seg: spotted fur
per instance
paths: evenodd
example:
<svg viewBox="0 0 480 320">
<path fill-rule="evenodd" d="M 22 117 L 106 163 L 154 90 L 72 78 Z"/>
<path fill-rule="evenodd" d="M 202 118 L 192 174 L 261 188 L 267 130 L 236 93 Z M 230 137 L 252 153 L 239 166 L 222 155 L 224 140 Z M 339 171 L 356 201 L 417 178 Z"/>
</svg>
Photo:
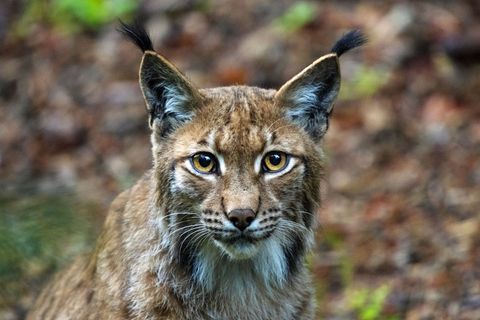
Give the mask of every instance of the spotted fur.
<svg viewBox="0 0 480 320">
<path fill-rule="evenodd" d="M 153 51 L 146 50 L 140 72 L 140 82 L 150 114 L 151 136 L 154 165 L 135 186 L 123 193 L 113 202 L 102 233 L 92 254 L 87 257 L 81 257 L 68 268 L 56 276 L 39 297 L 27 319 L 168 319 L 172 320 L 211 319 L 265 320 L 270 319 L 314 319 L 313 292 L 309 275 L 304 265 L 305 255 L 312 246 L 315 215 L 320 205 L 319 189 L 322 173 L 322 152 L 320 144 L 339 84 L 338 61 L 336 54 L 328 55 L 311 65 L 277 91 L 241 86 L 197 90 L 173 65 Z M 269 173 L 262 170 L 262 158 L 273 149 L 290 155 L 288 165 L 281 172 Z M 217 158 L 218 173 L 201 174 L 192 167 L 191 156 L 199 152 L 208 152 Z M 239 208 L 250 208 L 256 216 L 243 232 L 235 226 L 228 214 Z"/>
</svg>

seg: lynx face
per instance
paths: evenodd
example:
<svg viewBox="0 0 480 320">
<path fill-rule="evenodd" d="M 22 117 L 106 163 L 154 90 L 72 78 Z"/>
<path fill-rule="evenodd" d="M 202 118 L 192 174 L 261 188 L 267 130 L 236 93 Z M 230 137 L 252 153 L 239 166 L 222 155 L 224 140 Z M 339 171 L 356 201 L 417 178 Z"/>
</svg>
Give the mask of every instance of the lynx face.
<svg viewBox="0 0 480 320">
<path fill-rule="evenodd" d="M 274 92 L 244 87 L 234 87 L 201 92 L 208 98 L 208 105 L 199 108 L 197 115 L 174 136 L 172 149 L 173 163 L 170 173 L 170 196 L 183 205 L 177 212 L 188 212 L 189 219 L 184 222 L 199 234 L 197 241 L 204 241 L 205 245 L 212 244 L 232 259 L 252 259 L 263 246 L 265 241 L 276 241 L 287 249 L 291 245 L 300 246 L 302 233 L 307 233 L 312 224 L 314 204 L 318 199 L 316 194 L 309 198 L 306 193 L 311 189 L 317 191 L 320 171 L 320 155 L 314 143 L 300 130 L 286 120 L 281 109 L 274 106 Z"/>
<path fill-rule="evenodd" d="M 322 169 L 319 141 L 327 129 L 328 117 L 339 88 L 338 58 L 335 54 L 325 56 L 306 69 L 277 92 L 249 87 L 234 87 L 197 90 L 171 65 L 155 53 L 146 52 L 140 72 L 141 85 L 151 114 L 152 138 L 155 169 L 158 181 L 157 193 L 165 214 L 160 216 L 165 236 L 164 241 L 171 243 L 171 254 L 197 282 L 209 288 L 217 287 L 215 283 L 236 274 L 235 282 L 248 283 L 240 277 L 257 277 L 268 283 L 283 283 L 289 275 L 297 271 L 311 242 L 314 216 L 319 204 L 319 185 Z M 240 269 L 255 270 L 254 275 L 246 273 Z"/>
<path fill-rule="evenodd" d="M 168 188 L 160 202 L 165 203 L 166 214 L 160 218 L 172 244 L 173 254 L 198 283 L 212 289 L 216 287 L 215 281 L 234 282 L 240 278 L 230 279 L 232 274 L 240 274 L 241 269 L 255 270 L 256 276 L 267 282 L 281 284 L 297 269 L 311 243 L 314 215 L 319 203 L 319 183 L 322 170 L 320 148 L 307 132 L 287 119 L 274 91 L 247 87 L 231 87 L 198 91 L 203 97 L 202 103 L 196 106 L 194 117 L 166 137 L 154 132 L 153 138 L 156 168 L 159 178 L 158 190 Z"/>
<path fill-rule="evenodd" d="M 241 86 L 198 90 L 169 62 L 153 50 L 150 40 L 142 28 L 128 27 L 123 30 L 144 52 L 140 72 L 140 83 L 150 115 L 156 183 L 156 202 L 159 209 L 158 222 L 164 245 L 170 249 L 170 254 L 198 283 L 207 283 L 205 287 L 214 288 L 217 282 L 233 276 L 238 283 L 255 283 L 255 278 L 268 282 L 282 283 L 297 270 L 311 242 L 314 216 L 319 206 L 319 185 L 322 171 L 320 142 L 328 127 L 328 119 L 340 87 L 338 55 L 365 42 L 363 36 L 355 31 L 345 35 L 334 47 L 331 53 L 320 58 L 290 80 L 277 91 Z"/>
</svg>

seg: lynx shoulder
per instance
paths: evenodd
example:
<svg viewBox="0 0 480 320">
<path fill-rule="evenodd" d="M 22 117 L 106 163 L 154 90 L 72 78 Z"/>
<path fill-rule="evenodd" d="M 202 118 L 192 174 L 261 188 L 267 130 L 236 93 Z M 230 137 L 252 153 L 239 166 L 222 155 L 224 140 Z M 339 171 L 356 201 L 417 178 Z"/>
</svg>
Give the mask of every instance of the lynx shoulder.
<svg viewBox="0 0 480 320">
<path fill-rule="evenodd" d="M 58 274 L 38 297 L 27 319 L 246 319 L 313 319 L 313 292 L 304 258 L 312 245 L 315 214 L 320 204 L 319 188 L 322 172 L 321 141 L 327 130 L 329 118 L 340 87 L 339 55 L 364 43 L 366 39 L 357 31 L 349 32 L 337 42 L 330 53 L 319 58 L 276 91 L 244 86 L 198 89 L 173 65 L 155 51 L 145 30 L 139 26 L 122 25 L 122 31 L 144 51 L 140 69 L 140 84 L 148 110 L 154 165 L 135 186 L 119 195 L 112 204 L 102 233 L 93 252 L 88 256 L 80 257 L 68 268 Z"/>
</svg>

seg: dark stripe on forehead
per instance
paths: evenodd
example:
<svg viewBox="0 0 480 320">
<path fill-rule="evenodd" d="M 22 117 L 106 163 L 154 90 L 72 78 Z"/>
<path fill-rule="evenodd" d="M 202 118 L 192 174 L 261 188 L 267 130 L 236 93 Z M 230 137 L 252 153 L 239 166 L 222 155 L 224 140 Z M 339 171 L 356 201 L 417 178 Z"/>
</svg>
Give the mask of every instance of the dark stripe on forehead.
<svg viewBox="0 0 480 320">
<path fill-rule="evenodd" d="M 273 133 L 272 131 L 270 144 L 272 144 L 276 143 L 277 137 L 277 135 L 275 131 Z"/>
<path fill-rule="evenodd" d="M 197 144 L 203 147 L 211 147 L 209 139 L 210 136 L 215 129 L 210 128 L 206 128 L 204 127 L 205 131 L 198 135 L 194 137 Z"/>
<path fill-rule="evenodd" d="M 201 140 L 196 143 L 203 146 L 208 146 L 208 143 L 205 138 L 202 138 Z M 209 134 L 208 132 L 207 136 Z"/>
</svg>

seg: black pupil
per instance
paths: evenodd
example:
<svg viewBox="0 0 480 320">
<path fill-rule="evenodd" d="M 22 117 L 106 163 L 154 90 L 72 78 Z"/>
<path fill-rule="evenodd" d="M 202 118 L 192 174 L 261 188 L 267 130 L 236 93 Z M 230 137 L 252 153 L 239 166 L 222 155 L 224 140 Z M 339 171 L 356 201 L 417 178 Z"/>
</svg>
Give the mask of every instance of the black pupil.
<svg viewBox="0 0 480 320">
<path fill-rule="evenodd" d="M 271 154 L 269 157 L 269 161 L 273 166 L 277 166 L 281 163 L 281 159 L 282 159 L 280 154 Z"/>
<path fill-rule="evenodd" d="M 199 155 L 199 156 L 198 160 L 200 165 L 205 168 L 209 167 L 211 163 L 212 160 L 210 156 L 201 154 L 203 155 Z"/>
</svg>

